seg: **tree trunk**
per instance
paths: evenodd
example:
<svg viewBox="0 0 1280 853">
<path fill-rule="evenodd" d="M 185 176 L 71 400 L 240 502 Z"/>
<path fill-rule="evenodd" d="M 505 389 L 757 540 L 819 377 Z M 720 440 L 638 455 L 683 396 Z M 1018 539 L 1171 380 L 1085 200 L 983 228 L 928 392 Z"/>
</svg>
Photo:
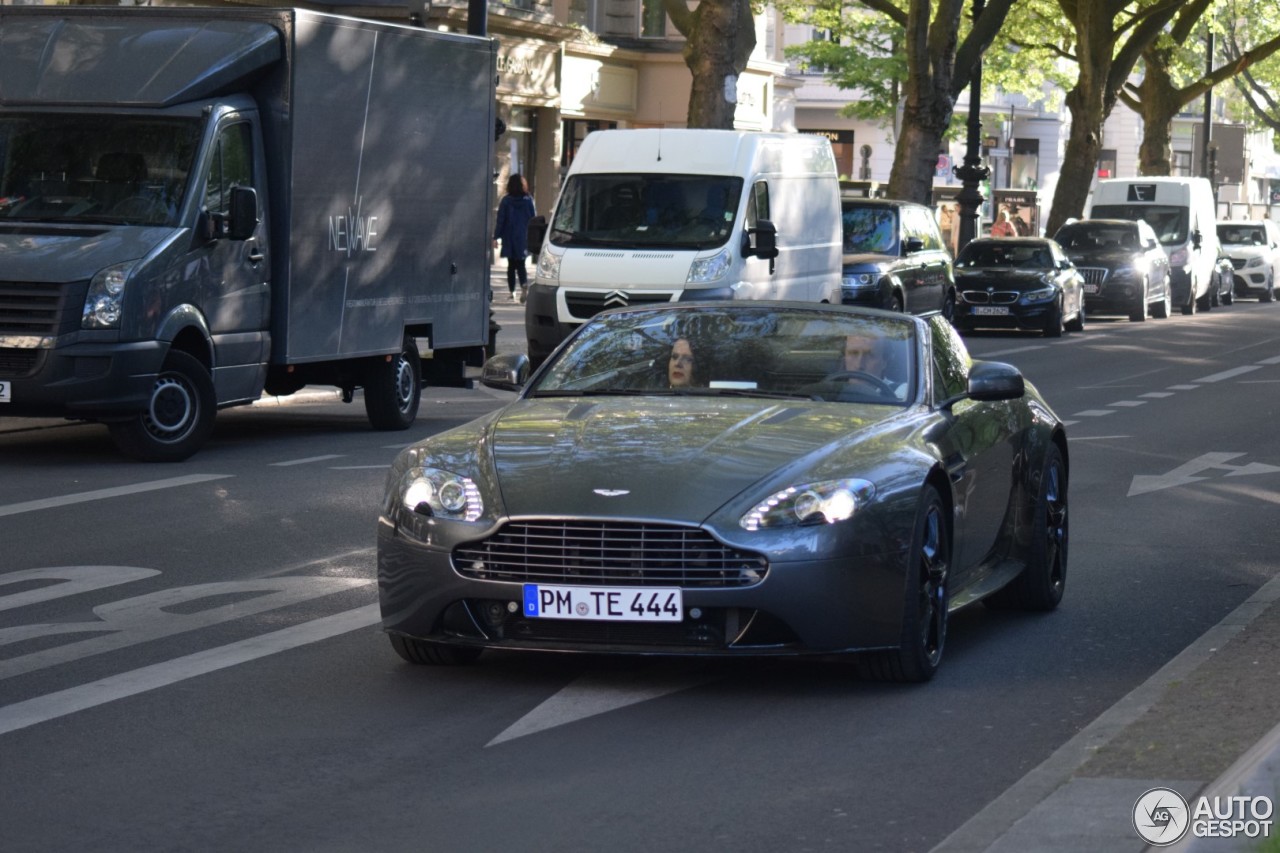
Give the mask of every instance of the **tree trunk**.
<svg viewBox="0 0 1280 853">
<path fill-rule="evenodd" d="M 1144 78 L 1139 88 L 1139 96 L 1144 132 L 1139 151 L 1139 174 L 1146 176 L 1166 176 L 1172 174 L 1172 155 L 1171 134 L 1172 120 L 1182 108 L 1181 99 L 1168 74 L 1168 56 L 1163 63 L 1150 49 L 1144 56 Z"/>
<path fill-rule="evenodd" d="M 935 102 L 924 108 L 908 104 L 904 111 L 901 134 L 896 145 L 893 164 L 887 189 L 887 197 L 925 203 L 930 199 L 939 152 L 946 149 L 942 139 L 951 117 L 951 108 Z"/>
<path fill-rule="evenodd" d="M 755 34 L 749 0 L 701 0 L 696 10 L 690 12 L 684 0 L 664 0 L 664 6 L 676 27 L 686 39 L 683 56 L 692 76 L 686 125 L 691 128 L 733 129 L 736 109 L 737 78 L 746 65 L 755 44 Z"/>
<path fill-rule="evenodd" d="M 1087 82 L 1082 72 L 1080 83 L 1067 94 L 1066 102 L 1072 118 L 1070 132 L 1064 154 L 1060 176 L 1044 232 L 1051 238 L 1068 219 L 1082 217 L 1101 148 L 1101 129 L 1105 118 L 1101 92 L 1095 88 L 1092 92 L 1084 88 Z"/>
</svg>

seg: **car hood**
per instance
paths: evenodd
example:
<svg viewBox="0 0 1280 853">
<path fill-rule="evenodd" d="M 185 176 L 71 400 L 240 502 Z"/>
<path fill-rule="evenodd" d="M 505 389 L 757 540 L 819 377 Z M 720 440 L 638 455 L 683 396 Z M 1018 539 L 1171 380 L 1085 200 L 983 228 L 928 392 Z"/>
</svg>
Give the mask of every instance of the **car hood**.
<svg viewBox="0 0 1280 853">
<path fill-rule="evenodd" d="M 1091 251 L 1068 251 L 1067 256 L 1075 264 L 1079 266 L 1102 266 L 1111 267 L 1134 264 L 1140 256 L 1135 255 L 1131 250 L 1093 250 Z"/>
<path fill-rule="evenodd" d="M 165 227 L 87 225 L 55 228 L 34 224 L 0 224 L 0 263 L 8 280 L 36 282 L 57 282 L 89 279 L 103 268 L 111 265 L 144 257 L 175 230 Z"/>
<path fill-rule="evenodd" d="M 842 265 L 845 269 L 856 268 L 872 268 L 880 270 L 895 263 L 899 258 L 894 255 L 878 253 L 855 253 L 842 255 Z"/>
<path fill-rule="evenodd" d="M 1240 246 L 1222 245 L 1223 252 L 1228 258 L 1235 259 L 1246 260 L 1266 255 L 1270 250 L 1267 246 Z"/>
<path fill-rule="evenodd" d="M 983 286 L 993 286 L 998 289 L 1023 290 L 1044 287 L 1047 282 L 1046 275 L 1048 271 L 1015 269 L 977 269 L 957 270 L 955 274 L 957 287 L 962 289 Z"/>
<path fill-rule="evenodd" d="M 780 401 L 774 405 L 754 399 L 680 397 L 648 399 L 624 398 L 518 400 L 489 422 L 487 432 L 493 466 L 507 515 L 601 515 L 702 521 L 742 491 L 792 462 L 803 472 L 807 465 L 799 461 L 816 452 L 821 459 L 837 449 L 831 445 L 854 442 L 875 424 L 902 413 L 902 408 L 884 406 Z"/>
</svg>

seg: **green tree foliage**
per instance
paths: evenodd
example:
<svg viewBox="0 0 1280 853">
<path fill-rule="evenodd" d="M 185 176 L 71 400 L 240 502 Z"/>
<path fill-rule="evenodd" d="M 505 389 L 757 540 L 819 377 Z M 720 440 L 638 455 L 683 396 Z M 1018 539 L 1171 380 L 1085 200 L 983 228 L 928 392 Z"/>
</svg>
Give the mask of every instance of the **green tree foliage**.
<svg viewBox="0 0 1280 853">
<path fill-rule="evenodd" d="M 1280 151 L 1280 52 L 1275 52 L 1268 57 L 1246 66 L 1232 78 L 1235 87 L 1247 105 L 1248 111 L 1244 117 L 1250 119 L 1252 124 L 1267 126 L 1276 131 L 1276 144 Z M 1228 65 L 1239 61 L 1248 53 L 1248 44 L 1260 42 L 1262 34 L 1280 32 L 1280 6 L 1265 0 L 1258 3 L 1230 2 L 1227 15 L 1221 17 L 1222 27 L 1221 51 Z"/>
</svg>

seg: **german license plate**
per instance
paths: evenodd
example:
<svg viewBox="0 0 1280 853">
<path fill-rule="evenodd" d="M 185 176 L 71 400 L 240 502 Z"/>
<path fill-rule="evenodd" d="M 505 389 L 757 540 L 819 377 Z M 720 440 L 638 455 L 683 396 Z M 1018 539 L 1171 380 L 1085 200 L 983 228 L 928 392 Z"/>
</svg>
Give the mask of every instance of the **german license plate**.
<svg viewBox="0 0 1280 853">
<path fill-rule="evenodd" d="M 975 315 L 996 316 L 1004 316 L 1008 315 L 1009 311 L 1008 307 L 1004 306 L 976 306 L 973 310 Z"/>
<path fill-rule="evenodd" d="M 11 401 L 11 384 L 5 381 L 0 381 L 0 403 L 6 403 Z"/>
<path fill-rule="evenodd" d="M 1085 284 L 1083 287 L 1083 292 L 1087 294 L 1096 294 L 1099 290 L 1099 286 L 1096 284 Z"/>
<path fill-rule="evenodd" d="M 523 612 L 525 617 L 603 621 L 653 622 L 678 622 L 683 620 L 682 591 L 678 588 L 612 588 L 525 584 L 523 588 Z"/>
</svg>

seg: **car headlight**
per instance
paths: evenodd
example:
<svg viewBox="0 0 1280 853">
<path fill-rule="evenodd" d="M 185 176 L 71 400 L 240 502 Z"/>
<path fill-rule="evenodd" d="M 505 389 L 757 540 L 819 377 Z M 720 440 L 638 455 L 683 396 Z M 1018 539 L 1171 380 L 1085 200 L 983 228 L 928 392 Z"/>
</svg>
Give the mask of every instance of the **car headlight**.
<svg viewBox="0 0 1280 853">
<path fill-rule="evenodd" d="M 555 254 L 545 248 L 540 254 L 535 272 L 535 280 L 540 283 L 553 285 L 558 283 L 560 279 L 560 271 L 562 256 Z"/>
<path fill-rule="evenodd" d="M 1053 300 L 1056 296 L 1056 290 L 1051 287 L 1025 292 L 1022 296 L 1022 302 L 1029 304 L 1037 304 Z"/>
<path fill-rule="evenodd" d="M 123 299 L 129 276 L 137 261 L 135 260 L 107 267 L 99 271 L 90 282 L 82 313 L 82 329 L 105 329 L 118 328 L 121 320 Z"/>
<path fill-rule="evenodd" d="M 1137 271 L 1130 267 L 1120 267 L 1115 269 L 1110 273 L 1109 277 L 1112 282 L 1131 282 L 1137 279 Z"/>
<path fill-rule="evenodd" d="M 410 467 L 400 476 L 396 489 L 398 503 L 401 508 L 417 514 L 466 521 L 477 521 L 483 513 L 483 502 L 476 484 L 470 478 L 432 467 L 415 466 Z"/>
<path fill-rule="evenodd" d="M 764 528 L 803 525 L 829 524 L 848 519 L 874 495 L 874 484 L 858 479 L 837 479 L 789 487 L 777 492 L 758 504 L 739 521 L 740 526 L 750 532 Z"/>
<path fill-rule="evenodd" d="M 1259 255 L 1248 260 L 1245 265 L 1245 268 L 1252 268 L 1264 266 L 1265 259 Z"/>
<path fill-rule="evenodd" d="M 1188 261 L 1189 253 L 1186 248 L 1181 248 L 1174 251 L 1169 254 L 1169 261 L 1171 266 L 1176 267 L 1185 265 Z"/>
<path fill-rule="evenodd" d="M 876 275 L 869 273 L 844 273 L 842 279 L 842 283 L 844 287 L 858 288 L 867 287 L 875 284 L 877 279 Z"/>
<path fill-rule="evenodd" d="M 731 256 L 730 251 L 726 249 L 713 256 L 696 260 L 691 264 L 686 283 L 702 283 L 716 281 L 724 277 L 731 266 Z"/>
</svg>

